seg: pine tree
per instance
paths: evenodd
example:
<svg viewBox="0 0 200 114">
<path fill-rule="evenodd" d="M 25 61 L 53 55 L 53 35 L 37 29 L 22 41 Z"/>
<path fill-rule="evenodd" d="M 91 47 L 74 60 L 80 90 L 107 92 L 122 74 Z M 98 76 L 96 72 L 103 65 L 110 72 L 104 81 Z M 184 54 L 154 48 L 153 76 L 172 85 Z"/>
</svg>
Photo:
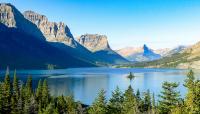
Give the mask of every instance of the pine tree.
<svg viewBox="0 0 200 114">
<path fill-rule="evenodd" d="M 73 96 L 69 96 L 65 97 L 67 109 L 67 113 L 70 114 L 76 114 L 76 106 Z"/>
<path fill-rule="evenodd" d="M 107 113 L 106 104 L 105 91 L 103 90 L 101 90 L 98 96 L 93 103 L 90 108 L 88 112 L 90 114 L 106 114 Z"/>
<path fill-rule="evenodd" d="M 43 81 L 39 80 L 38 85 L 36 91 L 36 100 L 38 103 L 39 104 L 38 107 L 39 109 L 43 108 L 41 107 L 42 103 L 42 82 Z"/>
<path fill-rule="evenodd" d="M 200 80 L 195 80 L 194 77 L 194 73 L 190 73 L 193 71 L 190 71 L 187 76 L 187 78 L 185 82 L 185 86 L 187 87 L 188 91 L 186 95 L 185 106 L 186 104 L 186 109 L 189 114 L 195 114 L 200 112 Z"/>
<path fill-rule="evenodd" d="M 49 102 L 50 100 L 49 90 L 46 78 L 43 83 L 42 90 L 42 107 L 45 108 Z"/>
<path fill-rule="evenodd" d="M 26 83 L 26 97 L 29 98 L 32 96 L 33 89 L 32 88 L 32 78 L 33 77 L 29 76 Z"/>
<path fill-rule="evenodd" d="M 122 108 L 123 98 L 122 93 L 118 87 L 117 87 L 115 91 L 113 93 L 112 91 L 112 96 L 109 101 L 108 104 L 108 113 L 111 114 L 120 114 L 122 112 Z"/>
<path fill-rule="evenodd" d="M 150 91 L 148 89 L 147 92 L 144 93 L 144 102 L 143 106 L 144 104 L 143 109 L 145 111 L 150 111 L 151 107 L 151 100 Z"/>
<path fill-rule="evenodd" d="M 152 114 L 155 114 L 156 113 L 156 109 L 155 96 L 153 92 L 152 99 Z"/>
<path fill-rule="evenodd" d="M 4 113 L 3 112 L 3 85 L 0 81 L 0 114 Z"/>
<path fill-rule="evenodd" d="M 13 91 L 12 89 L 13 94 L 11 99 L 11 103 L 12 107 L 11 105 L 12 111 L 13 114 L 18 114 L 19 113 L 19 109 L 18 111 L 17 107 L 19 96 L 19 84 L 16 74 L 16 69 L 14 73 L 13 86 Z"/>
<path fill-rule="evenodd" d="M 54 111 L 54 107 L 52 103 L 49 103 L 45 109 L 42 110 L 44 111 L 40 111 L 39 114 L 55 114 Z"/>
<path fill-rule="evenodd" d="M 139 89 L 137 89 L 136 96 L 137 101 L 139 102 L 141 99 L 140 93 Z"/>
<path fill-rule="evenodd" d="M 30 102 L 28 101 L 29 102 L 25 101 L 24 109 L 24 113 L 27 114 L 37 114 L 37 103 L 33 95 L 29 98 L 30 100 Z"/>
<path fill-rule="evenodd" d="M 135 96 L 134 95 L 133 90 L 131 86 L 130 85 L 126 91 L 125 91 L 124 95 L 124 99 L 122 105 L 123 109 L 122 113 L 125 114 L 134 114 L 138 113 L 138 110 L 136 109 L 138 109 Z"/>
<path fill-rule="evenodd" d="M 66 112 L 67 112 L 67 107 L 66 102 L 63 96 L 59 96 L 57 99 L 57 107 L 60 114 L 62 114 Z"/>
<path fill-rule="evenodd" d="M 180 99 L 179 96 L 180 98 L 180 93 L 175 90 L 178 86 L 179 84 L 176 83 L 164 82 L 162 86 L 163 90 L 159 96 L 162 99 L 160 100 L 159 101 L 159 107 L 158 105 L 159 111 L 160 113 L 167 114 L 171 112 L 171 109 L 175 108 L 178 104 Z"/>
<path fill-rule="evenodd" d="M 9 69 L 7 68 L 6 74 L 3 85 L 3 113 L 5 114 L 9 114 L 11 111 L 11 87 L 10 82 Z"/>
</svg>

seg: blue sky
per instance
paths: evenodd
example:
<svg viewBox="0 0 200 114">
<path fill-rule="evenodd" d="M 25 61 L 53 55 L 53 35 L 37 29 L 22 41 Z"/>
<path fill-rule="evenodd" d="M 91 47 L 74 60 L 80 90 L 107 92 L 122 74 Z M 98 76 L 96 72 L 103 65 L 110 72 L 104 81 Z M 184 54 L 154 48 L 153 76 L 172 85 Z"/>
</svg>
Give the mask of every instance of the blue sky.
<svg viewBox="0 0 200 114">
<path fill-rule="evenodd" d="M 135 47 L 141 46 L 145 44 L 154 49 L 170 47 L 174 47 L 178 45 L 190 45 L 200 41 L 200 0 L 0 0 L 2 2 L 9 2 L 16 6 L 21 12 L 28 10 L 32 10 L 45 15 L 50 19 L 48 20 L 57 22 L 62 21 L 66 23 L 70 27 L 71 31 L 74 36 L 78 36 L 87 33 L 94 33 L 103 34 L 107 35 L 110 44 L 112 48 L 117 49 L 128 46 Z"/>
</svg>

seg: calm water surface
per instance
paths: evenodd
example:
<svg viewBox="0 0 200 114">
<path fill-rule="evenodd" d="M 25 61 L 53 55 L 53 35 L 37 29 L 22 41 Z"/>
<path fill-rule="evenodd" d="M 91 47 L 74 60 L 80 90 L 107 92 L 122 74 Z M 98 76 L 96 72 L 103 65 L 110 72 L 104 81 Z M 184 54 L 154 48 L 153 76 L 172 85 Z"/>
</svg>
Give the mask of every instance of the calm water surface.
<svg viewBox="0 0 200 114">
<path fill-rule="evenodd" d="M 141 92 L 145 92 L 149 89 L 151 93 L 155 93 L 157 96 L 161 90 L 162 83 L 165 81 L 181 83 L 177 90 L 181 92 L 183 98 L 186 91 L 183 85 L 188 70 L 166 69 L 151 69 L 143 68 L 139 69 L 133 68 L 73 68 L 71 69 L 49 70 L 25 70 L 17 71 L 17 74 L 20 80 L 25 81 L 28 75 L 31 75 L 33 78 L 33 84 L 35 88 L 39 79 L 47 79 L 49 85 L 50 93 L 55 96 L 62 95 L 74 95 L 75 100 L 78 100 L 86 104 L 91 104 L 97 95 L 100 90 L 103 89 L 106 91 L 106 96 L 108 99 L 111 95 L 113 90 L 115 90 L 117 86 L 124 92 L 128 87 L 131 84 L 135 92 L 138 88 Z M 136 77 L 131 81 L 126 77 L 131 71 Z M 200 79 L 200 72 L 195 70 L 195 77 Z M 1 75 L 2 80 L 4 73 L 2 70 Z"/>
</svg>

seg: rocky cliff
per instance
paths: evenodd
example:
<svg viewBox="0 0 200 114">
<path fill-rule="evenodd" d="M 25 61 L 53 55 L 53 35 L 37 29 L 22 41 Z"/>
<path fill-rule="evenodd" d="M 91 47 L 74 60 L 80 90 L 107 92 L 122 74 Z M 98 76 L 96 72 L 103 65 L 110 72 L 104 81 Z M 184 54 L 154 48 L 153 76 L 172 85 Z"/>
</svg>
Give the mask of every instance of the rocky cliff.
<svg viewBox="0 0 200 114">
<path fill-rule="evenodd" d="M 77 40 L 80 44 L 84 46 L 88 49 L 93 52 L 93 54 L 97 57 L 102 61 L 106 63 L 113 64 L 124 64 L 128 63 L 128 60 L 127 60 L 120 55 L 118 54 L 110 48 L 107 38 L 108 37 L 104 35 L 92 34 L 84 34 L 86 35 L 81 35 L 81 36 L 77 38 Z"/>
<path fill-rule="evenodd" d="M 24 17 L 15 7 L 8 3 L 0 3 L 0 22 L 7 26 L 8 27 L 12 28 L 16 28 L 29 34 L 33 35 L 39 39 L 41 40 L 45 40 L 45 39 L 39 29 L 32 23 L 24 18 Z"/>
<path fill-rule="evenodd" d="M 77 41 L 82 45 L 91 51 L 94 52 L 101 50 L 111 49 L 110 48 L 110 47 L 108 43 L 107 36 L 103 35 L 93 34 L 84 34 L 86 35 L 81 35 L 81 36 L 77 38 Z"/>
<path fill-rule="evenodd" d="M 62 22 L 57 23 L 55 22 L 49 22 L 47 17 L 44 15 L 42 15 L 32 11 L 25 11 L 24 13 L 24 17 L 30 21 L 37 25 L 37 26 L 41 31 L 45 37 L 47 41 L 52 42 L 60 42 L 72 47 L 76 47 L 77 46 L 76 42 L 73 37 L 73 36 L 70 31 L 70 30 L 67 25 L 66 25 Z"/>
</svg>

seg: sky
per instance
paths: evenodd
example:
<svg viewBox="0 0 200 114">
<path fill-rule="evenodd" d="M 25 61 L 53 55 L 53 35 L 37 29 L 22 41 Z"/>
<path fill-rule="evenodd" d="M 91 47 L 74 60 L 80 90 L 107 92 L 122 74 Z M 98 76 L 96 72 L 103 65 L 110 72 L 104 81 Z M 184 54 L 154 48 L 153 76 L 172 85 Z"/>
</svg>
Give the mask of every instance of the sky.
<svg viewBox="0 0 200 114">
<path fill-rule="evenodd" d="M 0 2 L 12 3 L 19 11 L 23 12 L 27 10 L 31 10 L 36 12 L 42 14 L 46 15 L 50 21 L 58 22 L 62 21 L 69 27 L 74 37 L 76 37 L 86 33 L 107 35 L 110 46 L 114 49 L 118 49 L 126 47 L 140 47 L 146 44 L 153 49 L 167 48 L 171 48 L 175 47 L 179 45 L 191 45 L 199 41 L 200 41 L 200 0 L 0 0 Z"/>
</svg>

